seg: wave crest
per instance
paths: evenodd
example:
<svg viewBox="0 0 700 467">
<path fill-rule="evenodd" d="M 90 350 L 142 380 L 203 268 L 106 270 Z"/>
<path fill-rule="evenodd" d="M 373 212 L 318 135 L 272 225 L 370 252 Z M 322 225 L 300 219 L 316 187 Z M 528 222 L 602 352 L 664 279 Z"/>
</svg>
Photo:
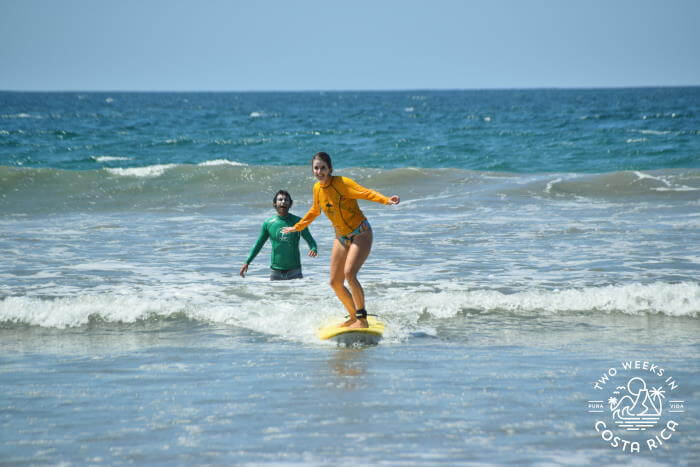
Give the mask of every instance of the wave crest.
<svg viewBox="0 0 700 467">
<path fill-rule="evenodd" d="M 427 284 L 409 291 L 404 287 L 389 288 L 389 296 L 375 301 L 373 311 L 398 323 L 406 318 L 424 314 L 440 319 L 454 318 L 472 313 L 510 313 L 536 316 L 544 314 L 572 313 L 576 314 L 617 313 L 640 316 L 657 314 L 672 317 L 698 318 L 700 311 L 700 283 L 662 283 L 617 285 L 557 290 L 537 290 L 508 293 L 492 290 L 460 290 L 462 284 L 452 283 L 433 284 L 439 291 Z M 216 302 L 195 304 L 196 299 L 159 299 L 136 294 L 101 294 L 48 299 L 32 297 L 7 297 L 0 302 L 0 323 L 5 326 L 18 324 L 62 329 L 86 325 L 96 320 L 108 323 L 133 323 L 146 320 L 175 318 L 240 325 L 264 333 L 284 335 L 288 330 L 290 307 L 303 306 L 303 297 L 297 297 L 293 305 L 278 305 L 261 314 L 246 302 L 226 305 Z M 329 312 L 310 305 L 305 317 L 306 334 L 312 335 L 314 323 L 319 324 Z M 278 319 L 281 324 L 272 326 Z"/>
<path fill-rule="evenodd" d="M 81 171 L 44 168 L 0 167 L 0 214 L 24 214 L 61 211 L 95 211 L 130 208 L 151 209 L 177 205 L 185 201 L 189 204 L 212 205 L 231 201 L 258 206 L 261 199 L 280 189 L 285 189 L 295 194 L 309 195 L 314 181 L 306 166 L 250 166 L 228 159 L 217 159 L 197 164 L 165 164 L 136 167 L 115 167 Z M 524 198 L 591 198 L 615 201 L 626 200 L 636 201 L 640 198 L 677 199 L 683 201 L 700 199 L 700 171 L 693 169 L 673 169 L 658 171 L 631 171 L 596 174 L 516 174 L 449 169 L 431 169 L 406 167 L 396 169 L 346 168 L 338 172 L 386 194 L 399 193 L 407 203 L 412 199 L 429 199 L 439 194 L 447 194 L 457 202 L 474 192 L 500 200 L 503 195 Z"/>
</svg>

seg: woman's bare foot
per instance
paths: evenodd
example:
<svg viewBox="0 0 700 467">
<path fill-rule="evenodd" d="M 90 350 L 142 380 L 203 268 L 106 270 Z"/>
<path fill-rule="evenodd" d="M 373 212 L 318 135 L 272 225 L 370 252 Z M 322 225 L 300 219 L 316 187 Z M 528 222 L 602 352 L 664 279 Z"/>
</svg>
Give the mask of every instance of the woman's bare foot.
<svg viewBox="0 0 700 467">
<path fill-rule="evenodd" d="M 368 328 L 369 326 L 366 318 L 359 318 L 347 326 L 347 327 L 352 328 Z"/>
<path fill-rule="evenodd" d="M 341 327 L 347 327 L 357 321 L 357 318 L 350 318 L 338 326 Z"/>
</svg>

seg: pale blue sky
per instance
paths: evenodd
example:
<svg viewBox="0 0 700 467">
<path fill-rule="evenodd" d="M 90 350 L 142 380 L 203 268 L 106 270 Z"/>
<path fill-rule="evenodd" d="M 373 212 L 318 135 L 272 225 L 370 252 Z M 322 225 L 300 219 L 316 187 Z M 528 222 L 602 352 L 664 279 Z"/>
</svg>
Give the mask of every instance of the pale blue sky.
<svg viewBox="0 0 700 467">
<path fill-rule="evenodd" d="M 0 0 L 0 90 L 290 90 L 457 89 L 554 87 L 599 87 L 700 85 L 700 1 L 692 0 L 526 0 L 336 1 L 332 0 L 190 1 L 166 0 Z"/>
</svg>

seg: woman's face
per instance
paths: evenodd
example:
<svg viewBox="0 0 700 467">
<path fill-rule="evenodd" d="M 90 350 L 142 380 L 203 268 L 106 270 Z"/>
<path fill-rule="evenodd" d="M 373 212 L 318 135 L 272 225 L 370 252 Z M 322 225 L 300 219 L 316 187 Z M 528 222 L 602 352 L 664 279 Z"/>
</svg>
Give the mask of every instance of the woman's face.
<svg viewBox="0 0 700 467">
<path fill-rule="evenodd" d="M 314 159 L 312 165 L 313 174 L 319 182 L 324 183 L 328 181 L 330 177 L 331 171 L 326 162 L 320 159 Z"/>
</svg>

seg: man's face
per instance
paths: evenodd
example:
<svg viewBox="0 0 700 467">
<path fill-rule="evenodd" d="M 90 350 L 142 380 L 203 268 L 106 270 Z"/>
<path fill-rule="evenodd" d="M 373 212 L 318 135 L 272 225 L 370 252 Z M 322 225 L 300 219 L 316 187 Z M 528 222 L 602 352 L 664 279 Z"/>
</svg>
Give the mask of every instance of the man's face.
<svg viewBox="0 0 700 467">
<path fill-rule="evenodd" d="M 280 216 L 286 216 L 288 213 L 290 204 L 290 199 L 283 194 L 278 194 L 275 200 L 275 207 L 277 211 Z"/>
</svg>

